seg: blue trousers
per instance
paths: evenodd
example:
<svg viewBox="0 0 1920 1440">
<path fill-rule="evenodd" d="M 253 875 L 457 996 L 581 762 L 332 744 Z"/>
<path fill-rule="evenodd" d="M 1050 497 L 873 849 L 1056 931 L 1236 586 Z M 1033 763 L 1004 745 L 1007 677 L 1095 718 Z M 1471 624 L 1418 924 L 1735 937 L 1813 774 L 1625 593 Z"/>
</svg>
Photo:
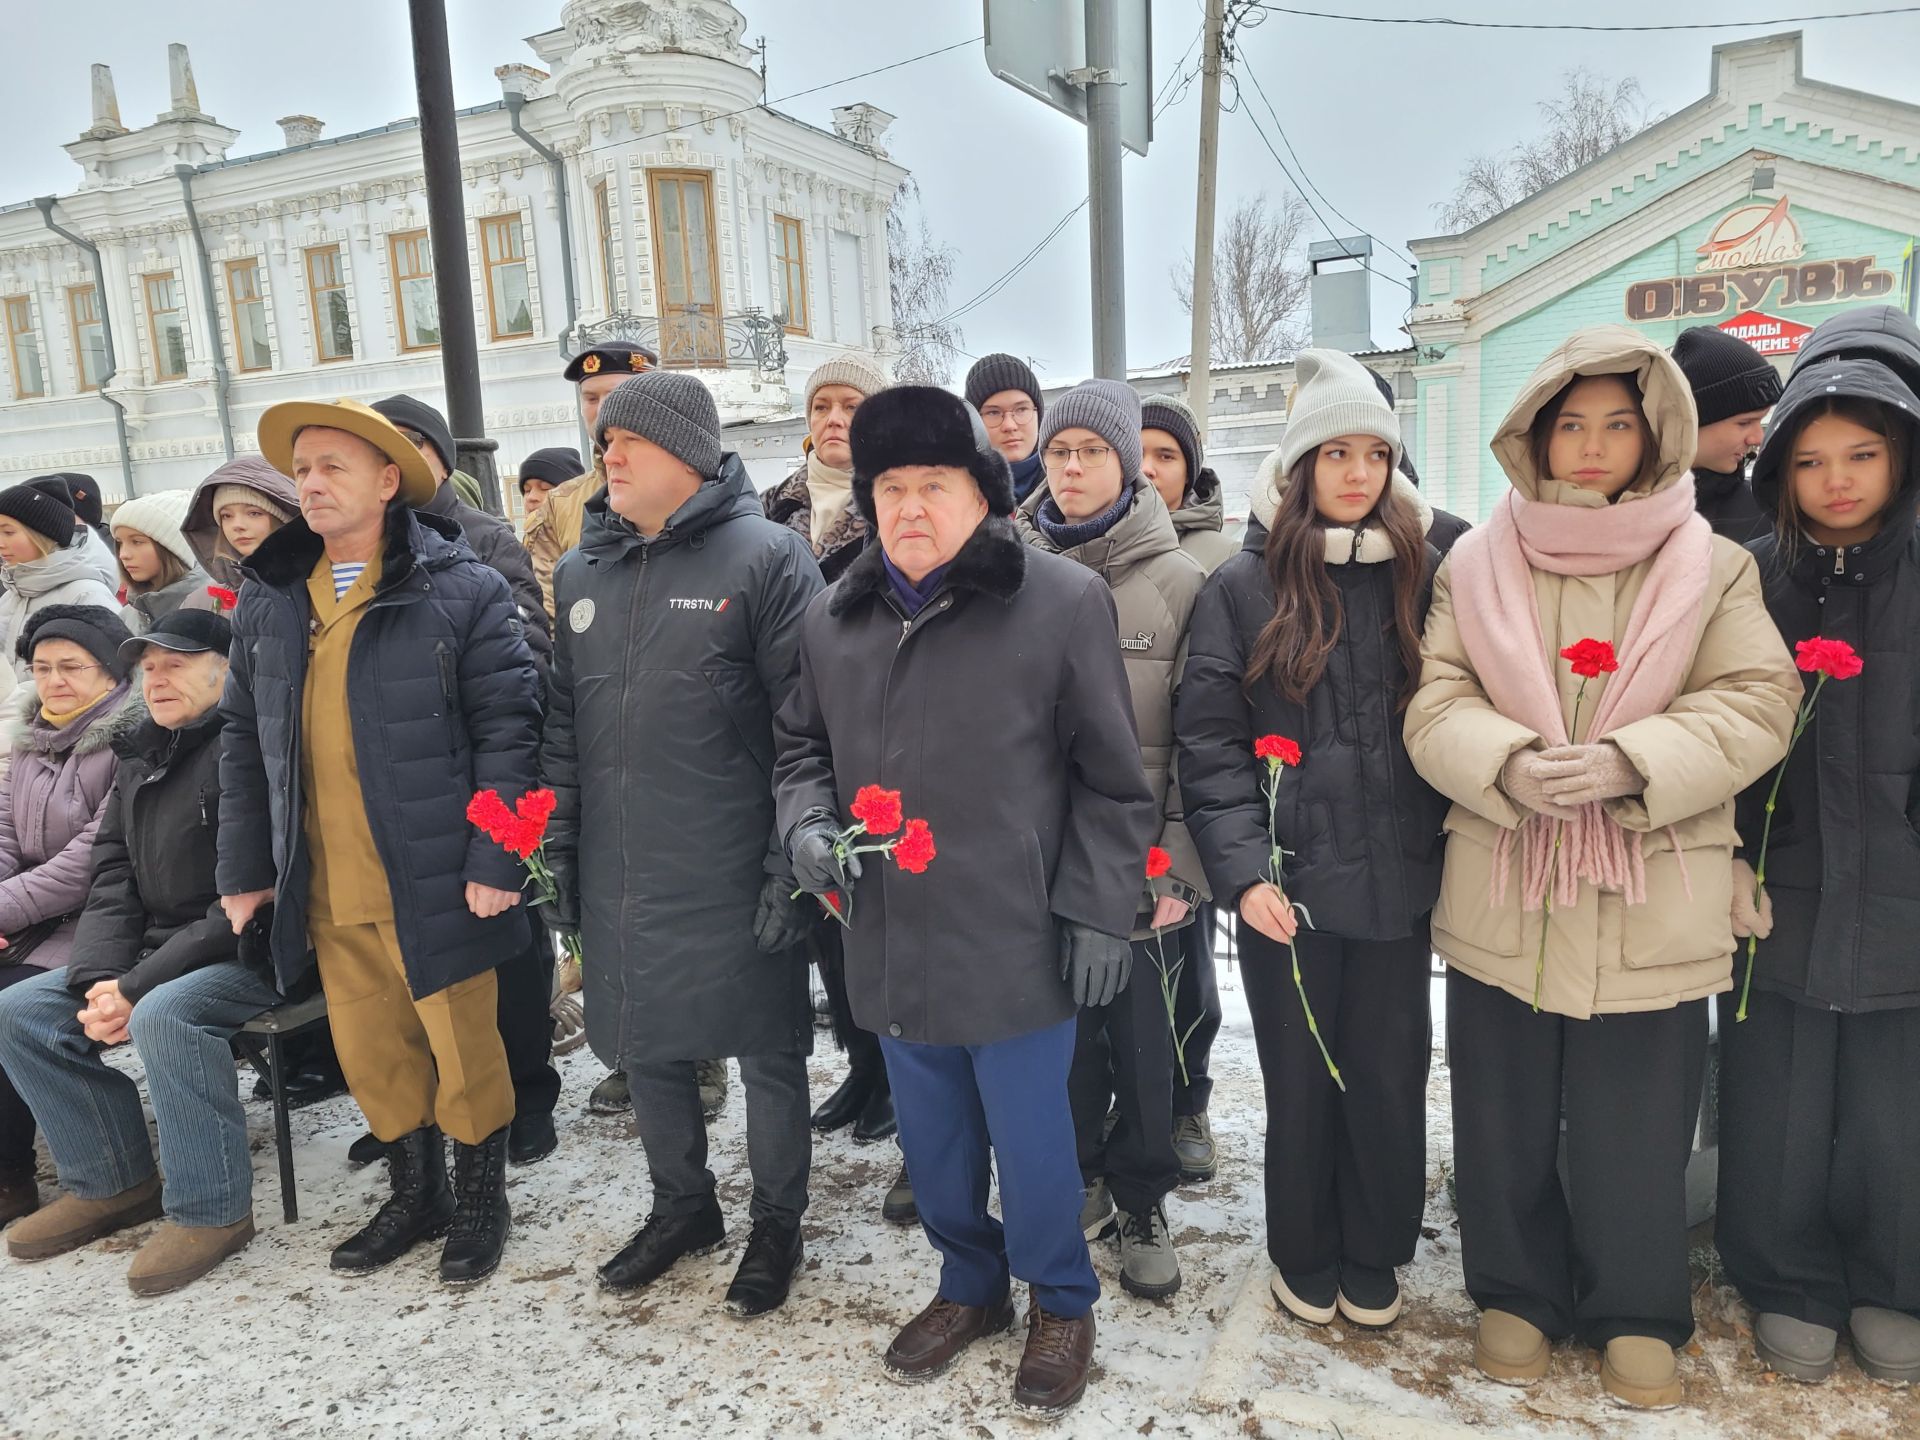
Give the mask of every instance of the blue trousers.
<svg viewBox="0 0 1920 1440">
<path fill-rule="evenodd" d="M 130 1039 L 143 1063 L 159 1136 L 165 1215 L 177 1225 L 215 1227 L 234 1224 L 251 1212 L 252 1168 L 230 1037 L 244 1022 L 280 1001 L 270 983 L 235 961 L 201 968 L 157 987 L 135 1004 L 129 1024 Z M 66 987 L 64 967 L 11 987 L 0 997 L 0 1061 L 38 1119 L 65 1190 L 82 1199 L 109 1198 L 151 1178 L 156 1166 L 136 1082 L 101 1059 L 101 1046 L 85 1037 L 75 1017 L 82 1004 Z"/>
<path fill-rule="evenodd" d="M 1008 1292 L 1010 1275 L 1028 1283 L 1041 1310 L 1068 1319 L 1087 1314 L 1101 1293 L 1078 1220 L 1083 1197 L 1066 1082 L 1075 1046 L 1076 1020 L 1070 1019 L 1046 1029 L 984 1046 L 935 1046 L 880 1037 L 898 1118 L 899 1135 L 923 1228 L 943 1259 L 939 1294 L 955 1304 L 987 1307 Z M 1004 1226 L 988 1212 L 990 1148 L 997 1166 Z"/>
</svg>

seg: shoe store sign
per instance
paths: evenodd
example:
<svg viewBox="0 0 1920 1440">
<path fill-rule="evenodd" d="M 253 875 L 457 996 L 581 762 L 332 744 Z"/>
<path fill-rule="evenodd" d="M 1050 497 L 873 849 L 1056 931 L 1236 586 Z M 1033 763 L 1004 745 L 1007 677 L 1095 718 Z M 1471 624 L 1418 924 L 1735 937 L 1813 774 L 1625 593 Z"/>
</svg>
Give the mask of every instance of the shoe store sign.
<svg viewBox="0 0 1920 1440">
<path fill-rule="evenodd" d="M 1789 197 L 1777 201 L 1744 203 L 1723 216 L 1698 248 L 1694 274 L 1636 282 L 1625 291 L 1626 318 L 1639 323 L 1678 319 L 1708 319 L 1725 314 L 1730 308 L 1742 311 L 1861 302 L 1886 296 L 1896 288 L 1894 272 L 1876 267 L 1874 256 L 1807 260 L 1802 232 L 1791 211 Z"/>
</svg>

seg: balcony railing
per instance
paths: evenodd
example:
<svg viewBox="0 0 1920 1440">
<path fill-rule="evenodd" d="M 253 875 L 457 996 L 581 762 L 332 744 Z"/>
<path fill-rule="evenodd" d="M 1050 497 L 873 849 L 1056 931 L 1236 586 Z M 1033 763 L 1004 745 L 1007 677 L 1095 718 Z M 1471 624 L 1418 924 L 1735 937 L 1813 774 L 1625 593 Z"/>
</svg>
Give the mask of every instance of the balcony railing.
<svg viewBox="0 0 1920 1440">
<path fill-rule="evenodd" d="M 787 364 L 782 320 L 753 308 L 737 315 L 721 315 L 699 307 L 674 308 L 659 316 L 640 316 L 619 312 L 598 321 L 576 325 L 561 336 L 561 351 L 568 359 L 598 344 L 621 342 L 642 346 L 658 354 L 662 367 L 748 369 L 770 379 L 783 378 Z"/>
</svg>

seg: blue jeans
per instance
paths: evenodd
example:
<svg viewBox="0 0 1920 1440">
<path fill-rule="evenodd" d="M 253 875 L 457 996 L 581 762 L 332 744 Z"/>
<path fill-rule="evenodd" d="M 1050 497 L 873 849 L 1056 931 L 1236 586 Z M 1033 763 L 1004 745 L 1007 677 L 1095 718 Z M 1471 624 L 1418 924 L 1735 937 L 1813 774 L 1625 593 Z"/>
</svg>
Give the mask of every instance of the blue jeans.
<svg viewBox="0 0 1920 1440">
<path fill-rule="evenodd" d="M 156 988 L 135 1004 L 128 1030 L 142 1061 L 159 1134 L 165 1214 L 176 1224 L 207 1227 L 232 1225 L 251 1213 L 252 1171 L 230 1037 L 244 1022 L 281 1001 L 270 982 L 236 962 L 224 962 L 195 971 Z M 142 1183 L 155 1173 L 155 1161 L 136 1083 L 101 1060 L 102 1047 L 85 1037 L 75 1017 L 83 1002 L 66 988 L 64 968 L 13 986 L 0 995 L 0 1062 L 40 1123 L 65 1190 L 82 1199 L 105 1199 Z"/>
<path fill-rule="evenodd" d="M 899 1122 L 899 1137 L 923 1228 L 943 1259 L 939 1294 L 955 1304 L 985 1307 L 1008 1291 L 1009 1274 L 1029 1283 L 1034 1301 L 1049 1314 L 1076 1319 L 1089 1312 L 1101 1292 L 1078 1219 L 1084 1197 L 1066 1084 L 1076 1039 L 1076 1020 L 1071 1018 L 1047 1029 L 984 1046 L 935 1046 L 880 1037 Z M 1004 1226 L 988 1212 L 989 1149 L 997 1163 Z"/>
</svg>

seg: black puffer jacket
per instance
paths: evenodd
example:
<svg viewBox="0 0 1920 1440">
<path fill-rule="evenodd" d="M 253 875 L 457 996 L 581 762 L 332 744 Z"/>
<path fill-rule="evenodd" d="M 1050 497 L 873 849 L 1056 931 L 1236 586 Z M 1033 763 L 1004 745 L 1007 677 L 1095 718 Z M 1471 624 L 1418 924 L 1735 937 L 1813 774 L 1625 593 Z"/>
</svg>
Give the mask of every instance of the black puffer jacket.
<svg viewBox="0 0 1920 1440">
<path fill-rule="evenodd" d="M 215 878 L 216 839 L 221 825 L 221 791 L 218 772 L 223 717 L 218 707 L 176 732 L 147 719 L 113 741 L 119 762 L 94 841 L 94 881 L 76 928 L 66 984 L 78 995 L 102 979 L 118 978 L 124 998 L 133 1003 L 159 985 L 202 967 L 236 958 L 239 943 L 220 905 Z"/>
<path fill-rule="evenodd" d="M 1773 535 L 1749 546 L 1759 561 L 1769 611 L 1789 646 L 1815 635 L 1846 640 L 1864 659 L 1862 675 L 1825 685 L 1812 723 L 1790 753 L 1766 852 L 1766 883 L 1775 914 L 1771 936 L 1757 946 L 1754 984 L 1811 1005 L 1851 1012 L 1920 1006 L 1920 718 L 1920 534 L 1914 526 L 1920 503 L 1920 398 L 1895 370 L 1872 359 L 1839 358 L 1831 345 L 1795 366 L 1755 470 L 1755 493 L 1763 506 L 1776 504 L 1788 467 L 1797 414 L 1837 393 L 1874 399 L 1907 414 L 1906 475 L 1876 535 L 1861 546 L 1835 548 L 1801 537 L 1790 560 Z M 1744 858 L 1757 865 L 1771 774 L 1740 796 L 1738 819 Z M 1904 367 L 1920 377 L 1920 332 L 1905 340 L 1883 335 Z M 1745 959 L 1736 955 L 1736 982 Z"/>
<path fill-rule="evenodd" d="M 1181 783 L 1188 823 L 1218 903 L 1232 906 L 1246 889 L 1266 877 L 1269 856 L 1266 766 L 1253 752 L 1255 738 L 1276 733 L 1301 745 L 1302 764 L 1282 772 L 1275 826 L 1285 850 L 1284 888 L 1289 898 L 1305 907 L 1316 930 L 1347 939 L 1388 940 L 1408 937 L 1439 896 L 1447 802 L 1416 773 L 1406 751 L 1399 700 L 1406 675 L 1393 631 L 1392 565 L 1384 562 L 1328 565 L 1344 615 L 1339 640 L 1305 706 L 1292 703 L 1265 680 L 1249 696 L 1241 687 L 1255 641 L 1277 607 L 1262 550 L 1265 526 L 1258 537 L 1211 576 L 1195 608 L 1175 717 Z M 1418 616 L 1423 621 L 1438 556 L 1430 549 Z"/>
<path fill-rule="evenodd" d="M 537 781 L 540 713 L 536 672 L 507 583 L 463 543 L 453 522 L 394 504 L 387 518 L 380 585 L 354 633 L 348 694 L 356 755 L 370 828 L 390 885 L 398 935 L 412 993 L 422 998 L 494 967 L 528 943 L 524 908 L 482 921 L 466 907 L 467 882 L 518 891 L 526 880 L 522 865 L 465 819 L 474 792 L 493 788 L 511 805 Z M 232 895 L 274 888 L 277 898 L 270 940 L 281 989 L 287 993 L 309 967 L 306 905 L 309 875 L 299 760 L 311 613 L 306 583 L 324 548 L 302 519 L 271 535 L 250 558 L 233 622 L 232 667 L 221 708 L 228 721 L 219 778 L 229 819 L 219 836 L 219 892 Z"/>
<path fill-rule="evenodd" d="M 658 536 L 645 540 L 599 496 L 587 504 L 580 543 L 554 570 L 559 640 L 543 754 L 545 775 L 558 800 L 550 844 L 580 903 L 589 1043 L 606 1063 L 807 1052 L 812 1040 L 804 955 L 763 955 L 751 929 L 766 876 L 792 873 L 775 834 L 773 715 L 797 682 L 800 617 L 823 586 L 809 546 L 791 530 L 766 519 L 737 455 L 726 456 L 719 474 L 676 511 Z"/>
<path fill-rule="evenodd" d="M 529 553 L 506 520 L 462 502 L 451 483 L 443 483 L 422 511 L 455 522 L 462 537 L 482 562 L 497 571 L 507 582 L 525 630 L 525 638 L 544 687 L 552 657 L 553 643 L 543 595 L 535 576 Z"/>
<path fill-rule="evenodd" d="M 1731 474 L 1708 471 L 1696 466 L 1693 471 L 1696 493 L 1696 510 L 1709 524 L 1715 533 L 1743 545 L 1770 535 L 1773 528 L 1771 513 L 1762 510 L 1754 495 L 1745 470 Z"/>
</svg>

